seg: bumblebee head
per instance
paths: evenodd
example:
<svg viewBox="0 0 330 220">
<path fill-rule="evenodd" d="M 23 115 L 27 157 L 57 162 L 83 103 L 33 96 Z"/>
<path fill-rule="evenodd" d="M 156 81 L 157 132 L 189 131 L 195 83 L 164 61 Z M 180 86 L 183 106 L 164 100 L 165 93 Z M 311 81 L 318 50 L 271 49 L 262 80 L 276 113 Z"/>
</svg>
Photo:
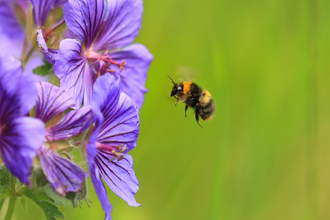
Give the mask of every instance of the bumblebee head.
<svg viewBox="0 0 330 220">
<path fill-rule="evenodd" d="M 177 94 L 178 90 L 177 85 L 174 85 L 171 92 L 171 97 Z"/>
<path fill-rule="evenodd" d="M 171 97 L 177 94 L 178 92 L 178 91 L 182 90 L 181 86 L 177 85 L 169 75 L 167 75 L 171 80 L 174 85 L 171 92 Z"/>
</svg>

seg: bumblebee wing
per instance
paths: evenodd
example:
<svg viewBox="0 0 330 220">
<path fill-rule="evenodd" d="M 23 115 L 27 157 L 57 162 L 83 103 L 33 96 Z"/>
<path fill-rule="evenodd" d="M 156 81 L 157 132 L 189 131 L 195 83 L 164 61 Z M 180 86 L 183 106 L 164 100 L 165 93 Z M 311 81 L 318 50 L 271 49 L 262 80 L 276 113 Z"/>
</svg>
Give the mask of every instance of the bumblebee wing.
<svg viewBox="0 0 330 220">
<path fill-rule="evenodd" d="M 200 71 L 196 69 L 188 67 L 183 66 L 179 66 L 176 71 L 176 75 L 177 75 L 180 82 L 182 82 L 189 81 L 194 82 L 199 75 L 200 75 Z"/>
</svg>

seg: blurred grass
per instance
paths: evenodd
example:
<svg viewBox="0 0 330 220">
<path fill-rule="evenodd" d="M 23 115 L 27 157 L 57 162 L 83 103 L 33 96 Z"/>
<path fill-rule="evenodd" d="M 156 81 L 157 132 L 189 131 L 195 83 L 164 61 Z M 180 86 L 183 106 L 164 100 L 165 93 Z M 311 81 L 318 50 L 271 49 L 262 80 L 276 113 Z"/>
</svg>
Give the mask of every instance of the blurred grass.
<svg viewBox="0 0 330 220">
<path fill-rule="evenodd" d="M 144 0 L 145 11 L 142 29 L 137 41 L 146 45 L 154 55 L 155 59 L 150 70 L 147 85 L 149 89 L 141 114 L 141 127 L 138 147 L 131 152 L 135 160 L 135 169 L 140 182 L 140 189 L 136 197 L 143 206 L 133 209 L 109 191 L 109 198 L 113 206 L 113 219 L 156 220 L 203 219 L 211 220 L 300 219 L 330 219 L 330 135 L 329 63 L 330 53 L 330 1 L 306 0 L 249 0 L 218 1 L 208 0 L 172 0 L 162 1 Z M 203 130 L 196 124 L 192 111 L 188 111 L 188 118 L 184 118 L 184 104 L 174 107 L 175 101 L 168 98 L 172 85 L 166 74 L 174 75 L 179 66 L 194 68 L 201 73 L 195 82 L 212 93 L 218 109 L 212 122 L 202 122 Z M 104 214 L 92 187 L 89 181 L 89 197 L 93 202 L 90 209 L 84 204 L 81 209 L 62 208 L 68 219 L 103 219 Z M 40 209 L 28 202 L 28 212 L 24 212 L 17 204 L 17 219 L 44 219 Z"/>
</svg>

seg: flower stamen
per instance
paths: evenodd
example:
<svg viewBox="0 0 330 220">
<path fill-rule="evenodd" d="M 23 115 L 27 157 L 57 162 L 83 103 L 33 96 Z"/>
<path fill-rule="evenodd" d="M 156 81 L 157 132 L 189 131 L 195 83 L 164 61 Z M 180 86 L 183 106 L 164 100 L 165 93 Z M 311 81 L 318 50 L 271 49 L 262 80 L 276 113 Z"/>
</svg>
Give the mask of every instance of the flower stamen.
<svg viewBox="0 0 330 220">
<path fill-rule="evenodd" d="M 114 161 L 116 158 L 119 162 L 124 157 L 124 153 L 127 149 L 126 143 L 123 147 L 123 144 L 121 144 L 117 146 L 113 146 L 104 144 L 97 142 L 96 141 L 96 146 L 98 150 L 104 151 L 110 153 L 112 157 L 109 161 L 110 162 Z"/>
<path fill-rule="evenodd" d="M 114 61 L 109 55 L 108 52 L 108 50 L 106 51 L 101 55 L 91 50 L 90 50 L 86 52 L 86 54 L 87 60 L 91 61 L 95 61 L 91 64 L 91 67 L 98 63 L 99 64 L 99 68 L 97 72 L 97 74 L 98 78 L 101 74 L 101 71 L 113 72 L 117 72 L 109 67 L 113 64 L 113 65 L 117 65 L 119 68 L 121 73 L 125 68 L 126 62 L 124 59 L 122 63 Z"/>
</svg>

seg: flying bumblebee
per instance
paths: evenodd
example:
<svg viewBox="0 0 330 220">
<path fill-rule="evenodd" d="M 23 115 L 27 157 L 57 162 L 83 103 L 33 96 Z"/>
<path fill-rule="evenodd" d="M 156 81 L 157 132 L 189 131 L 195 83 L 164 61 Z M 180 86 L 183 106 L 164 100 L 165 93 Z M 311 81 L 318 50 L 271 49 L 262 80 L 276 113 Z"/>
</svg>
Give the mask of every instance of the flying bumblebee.
<svg viewBox="0 0 330 220">
<path fill-rule="evenodd" d="M 171 97 L 173 97 L 177 99 L 175 106 L 177 105 L 179 101 L 185 102 L 186 103 L 185 110 L 185 117 L 187 117 L 187 113 L 188 106 L 194 108 L 195 112 L 195 117 L 196 121 L 201 128 L 203 127 L 199 124 L 199 115 L 204 121 L 206 120 L 210 120 L 212 117 L 215 111 L 214 101 L 211 96 L 211 95 L 208 91 L 201 88 L 196 84 L 192 82 L 188 81 L 178 84 L 175 83 L 172 78 L 168 75 L 167 75 L 171 80 L 174 85 L 171 92 Z"/>
</svg>

